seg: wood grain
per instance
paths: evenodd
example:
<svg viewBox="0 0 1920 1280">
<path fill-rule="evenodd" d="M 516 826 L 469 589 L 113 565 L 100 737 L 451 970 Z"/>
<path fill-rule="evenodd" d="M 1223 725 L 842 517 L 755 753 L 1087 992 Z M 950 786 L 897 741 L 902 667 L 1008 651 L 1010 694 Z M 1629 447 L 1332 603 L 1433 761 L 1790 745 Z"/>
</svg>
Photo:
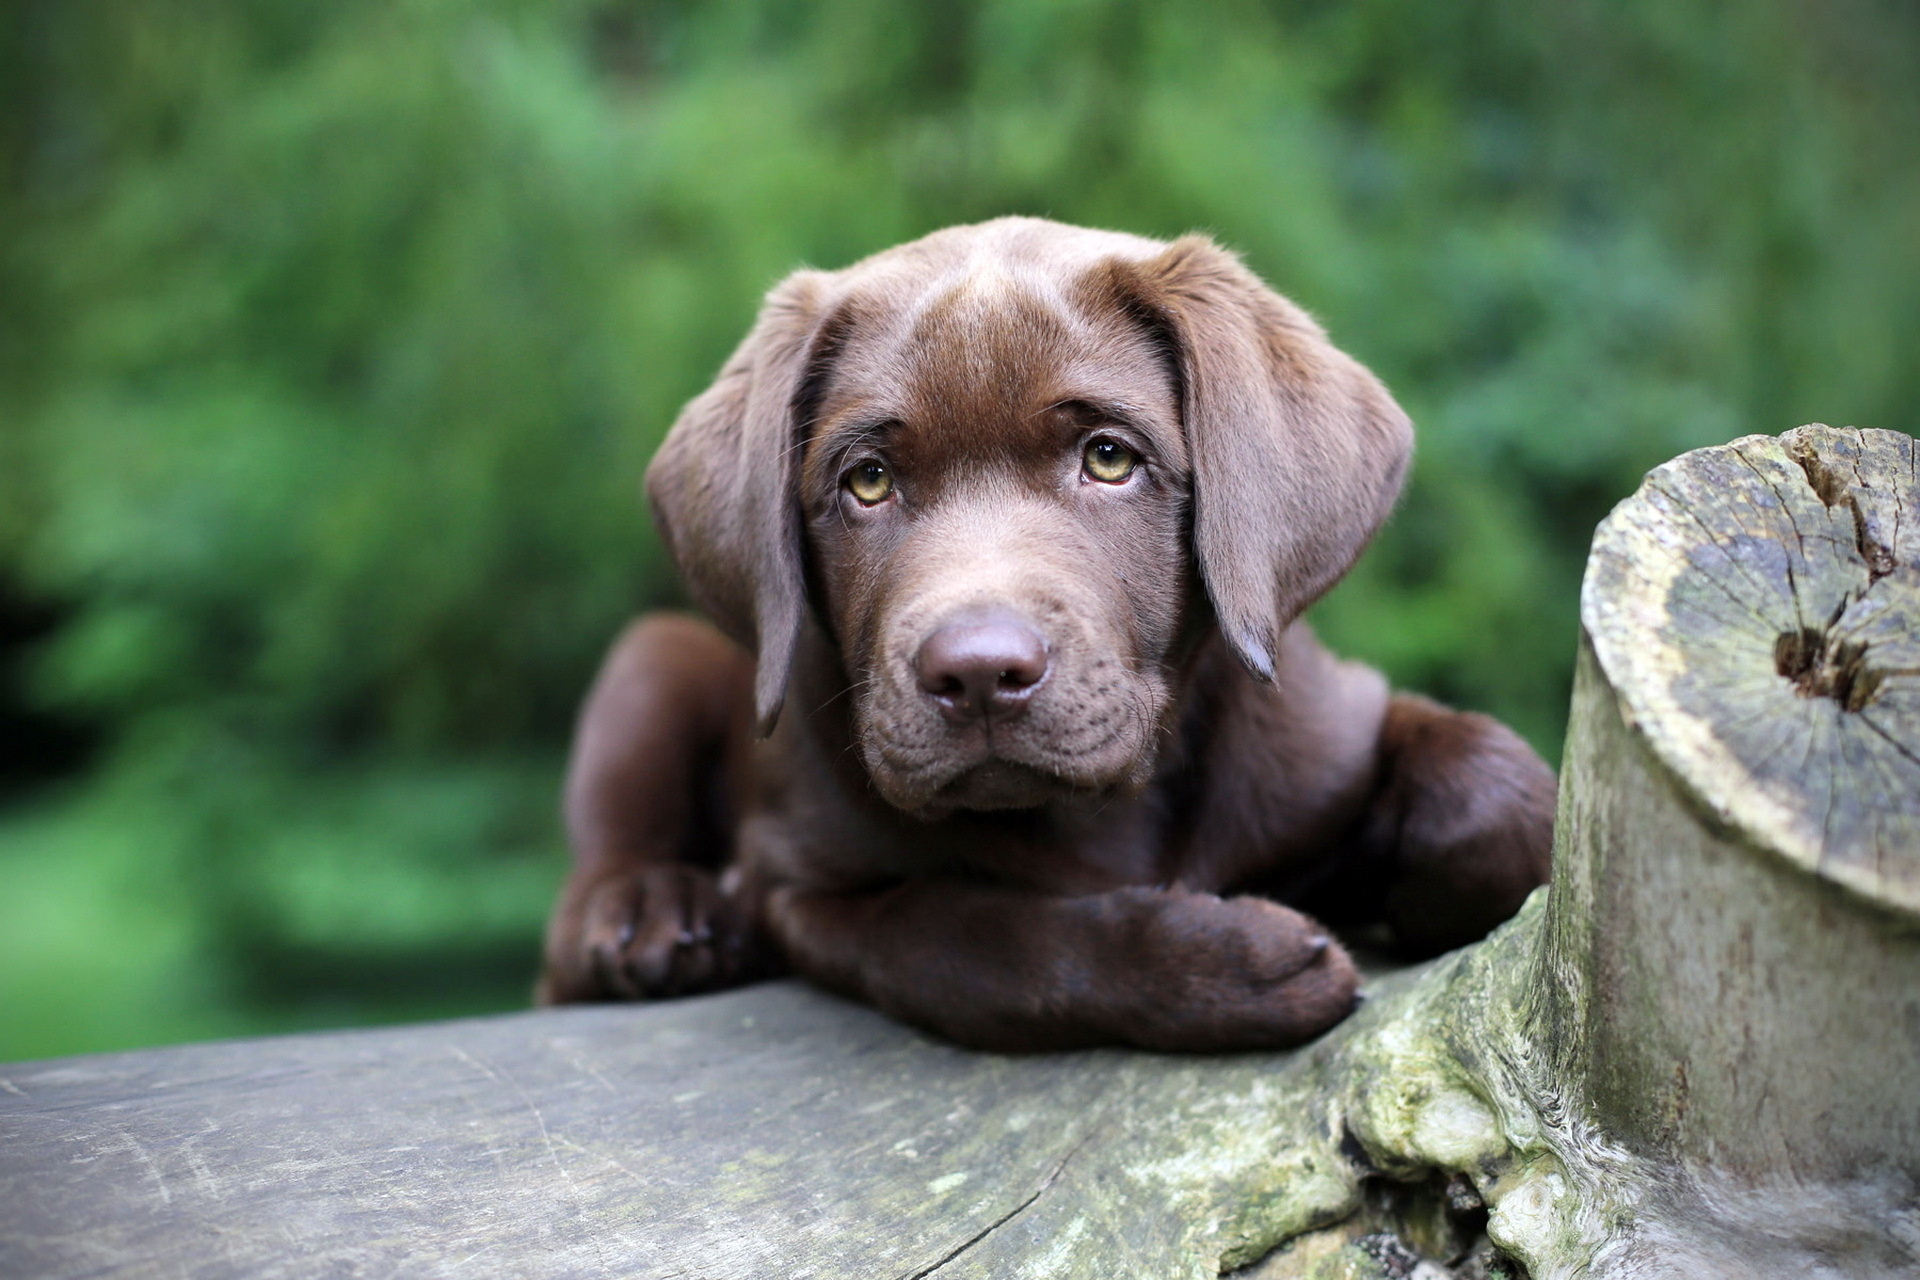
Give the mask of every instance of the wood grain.
<svg viewBox="0 0 1920 1280">
<path fill-rule="evenodd" d="M 1920 911 L 1920 492 L 1913 439 L 1894 432 L 1811 426 L 1776 437 L 1754 436 L 1686 455 L 1654 471 L 1597 534 L 1583 597 L 1583 622 L 1625 713 L 1665 765 L 1716 820 L 1741 828 L 1752 842 L 1870 899 L 1907 911 Z"/>
<path fill-rule="evenodd" d="M 1312 1085 L 1280 1073 L 1290 1055 L 1190 1058 L 1110 1051 L 1017 1058 L 973 1053 L 930 1040 L 872 1013 L 789 982 L 700 999 L 644 1006 L 574 1008 L 428 1026 L 199 1046 L 0 1067 L 0 1277 L 633 1276 L 758 1280 L 779 1277 L 1213 1276 L 1306 1225 L 1274 1218 L 1281 1187 L 1313 1186 L 1315 1173 L 1276 1147 L 1307 1118 Z"/>
</svg>

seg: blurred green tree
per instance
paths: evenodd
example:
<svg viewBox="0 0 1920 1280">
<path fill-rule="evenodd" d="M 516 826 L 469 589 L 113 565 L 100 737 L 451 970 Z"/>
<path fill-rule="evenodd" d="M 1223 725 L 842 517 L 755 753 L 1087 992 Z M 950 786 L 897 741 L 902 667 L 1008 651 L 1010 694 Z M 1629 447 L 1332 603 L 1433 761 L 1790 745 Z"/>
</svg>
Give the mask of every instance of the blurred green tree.
<svg viewBox="0 0 1920 1280">
<path fill-rule="evenodd" d="M 599 650 L 624 616 L 676 592 L 636 493 L 645 461 L 681 402 L 705 384 L 773 280 L 802 262 L 831 267 L 946 224 L 1020 211 L 1165 236 L 1206 229 L 1312 310 L 1399 393 L 1423 431 L 1410 495 L 1372 554 L 1315 615 L 1330 640 L 1410 685 L 1508 718 L 1551 754 L 1563 723 L 1579 573 L 1592 524 L 1650 466 L 1688 447 L 1815 420 L 1912 429 L 1920 401 L 1920 17 L 1894 0 L 1608 0 L 1439 6 L 1408 0 L 1191 5 L 1141 1 L 421 0 L 12 2 L 0 45 L 0 594 L 56 621 L 3 653 L 34 707 L 0 692 L 0 731 L 55 713 L 98 737 L 88 768 L 11 805 L 0 832 L 0 1058 L 268 1028 L 495 1007 L 521 999 L 560 855 L 551 810 L 564 731 Z"/>
</svg>

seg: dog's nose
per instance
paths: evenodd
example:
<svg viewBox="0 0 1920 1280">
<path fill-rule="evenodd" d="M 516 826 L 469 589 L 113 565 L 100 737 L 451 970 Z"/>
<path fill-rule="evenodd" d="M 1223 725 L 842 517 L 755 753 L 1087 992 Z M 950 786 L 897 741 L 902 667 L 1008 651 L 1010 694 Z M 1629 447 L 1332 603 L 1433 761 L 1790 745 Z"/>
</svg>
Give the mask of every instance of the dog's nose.
<svg viewBox="0 0 1920 1280">
<path fill-rule="evenodd" d="M 1032 691 L 1045 677 L 1050 666 L 1045 640 L 1032 626 L 1011 614 L 998 613 L 963 617 L 943 624 L 923 642 L 916 655 L 914 665 L 919 684 L 934 699 L 948 719 L 961 723 L 985 718 L 1006 719 L 1022 711 Z"/>
</svg>

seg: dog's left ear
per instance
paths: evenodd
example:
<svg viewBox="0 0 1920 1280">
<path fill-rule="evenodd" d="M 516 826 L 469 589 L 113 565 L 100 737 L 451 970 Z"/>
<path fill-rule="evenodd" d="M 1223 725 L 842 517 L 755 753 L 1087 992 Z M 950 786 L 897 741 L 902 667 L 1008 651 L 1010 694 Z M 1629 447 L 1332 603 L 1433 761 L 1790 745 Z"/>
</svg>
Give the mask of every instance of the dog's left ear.
<svg viewBox="0 0 1920 1280">
<path fill-rule="evenodd" d="M 685 406 L 648 469 L 646 487 L 657 522 L 691 595 L 721 630 L 756 655 L 755 703 L 759 733 L 770 733 L 781 709 L 805 609 L 796 479 L 809 387 L 828 341 L 822 317 L 830 274 L 802 270 L 771 290 L 752 330 L 723 367 L 713 386 Z"/>
<path fill-rule="evenodd" d="M 1195 548 L 1198 565 L 1224 635 L 1248 670 L 1270 681 L 1279 634 L 1345 573 L 1388 515 L 1400 491 L 1412 450 L 1410 420 L 1371 372 L 1333 346 L 1310 316 L 1269 289 L 1233 255 L 1194 235 L 1145 260 L 1110 262 L 1109 288 L 1172 349 L 1193 471 Z"/>
</svg>

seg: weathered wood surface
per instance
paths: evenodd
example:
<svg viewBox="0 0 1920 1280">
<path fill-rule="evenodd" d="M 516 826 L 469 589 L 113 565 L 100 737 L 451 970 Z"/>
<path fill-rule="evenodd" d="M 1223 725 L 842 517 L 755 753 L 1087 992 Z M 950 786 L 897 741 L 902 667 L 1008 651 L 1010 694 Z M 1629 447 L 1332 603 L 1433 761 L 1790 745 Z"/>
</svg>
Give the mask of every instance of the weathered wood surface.
<svg viewBox="0 0 1920 1280">
<path fill-rule="evenodd" d="M 1778 437 L 1755 436 L 1689 454 L 1654 471 L 1597 533 L 1582 599 L 1583 626 L 1627 718 L 1678 784 L 1755 848 L 1786 858 L 1875 902 L 1920 914 L 1920 571 L 1920 463 L 1912 438 L 1890 431 L 1812 426 Z"/>
<path fill-rule="evenodd" d="M 1281 1055 L 1191 1059 L 1115 1051 L 1013 1058 L 960 1051 L 790 982 L 653 1007 L 575 1008 L 419 1027 L 198 1046 L 0 1067 L 0 1277 L 619 1276 L 768 1280 L 773 1277 L 1211 1276 L 1311 1223 L 1287 1219 L 1280 1189 L 1314 1186 L 1313 1155 L 1275 1149 L 1276 1133 L 1302 1123 L 1309 1084 Z"/>
</svg>

